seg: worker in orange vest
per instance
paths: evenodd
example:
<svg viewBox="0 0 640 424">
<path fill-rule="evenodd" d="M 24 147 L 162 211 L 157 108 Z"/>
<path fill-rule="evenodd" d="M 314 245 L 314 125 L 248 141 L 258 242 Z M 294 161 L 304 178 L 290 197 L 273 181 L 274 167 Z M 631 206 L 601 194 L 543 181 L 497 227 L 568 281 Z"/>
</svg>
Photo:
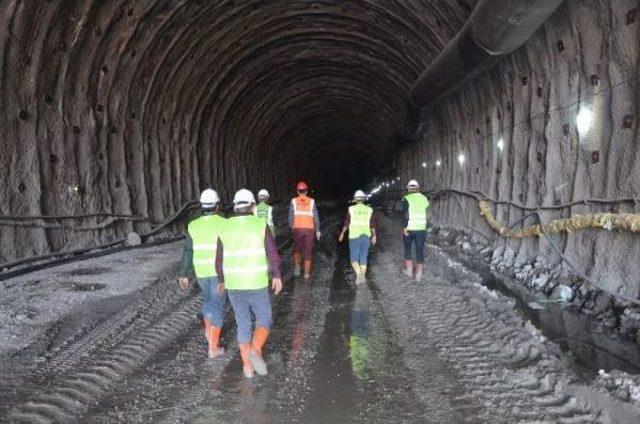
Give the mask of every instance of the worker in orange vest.
<svg viewBox="0 0 640 424">
<path fill-rule="evenodd" d="M 312 260 L 314 243 L 314 238 L 319 241 L 321 236 L 319 215 L 317 209 L 314 199 L 307 196 L 308 186 L 303 180 L 296 185 L 296 189 L 298 196 L 292 199 L 288 214 L 289 224 L 293 232 L 294 246 L 293 260 L 294 266 L 293 273 L 294 277 L 299 277 L 301 273 L 301 264 L 303 258 L 304 260 L 304 279 L 308 281 L 311 277 Z"/>
</svg>

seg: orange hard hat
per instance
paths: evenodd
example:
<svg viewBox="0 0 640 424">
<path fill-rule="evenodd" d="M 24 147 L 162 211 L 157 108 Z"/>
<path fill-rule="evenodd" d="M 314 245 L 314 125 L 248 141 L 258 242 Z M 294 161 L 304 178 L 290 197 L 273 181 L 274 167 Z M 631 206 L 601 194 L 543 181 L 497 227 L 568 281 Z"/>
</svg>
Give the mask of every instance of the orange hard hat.
<svg viewBox="0 0 640 424">
<path fill-rule="evenodd" d="M 308 190 L 308 186 L 305 181 L 301 181 L 296 184 L 296 189 L 297 191 Z"/>
</svg>

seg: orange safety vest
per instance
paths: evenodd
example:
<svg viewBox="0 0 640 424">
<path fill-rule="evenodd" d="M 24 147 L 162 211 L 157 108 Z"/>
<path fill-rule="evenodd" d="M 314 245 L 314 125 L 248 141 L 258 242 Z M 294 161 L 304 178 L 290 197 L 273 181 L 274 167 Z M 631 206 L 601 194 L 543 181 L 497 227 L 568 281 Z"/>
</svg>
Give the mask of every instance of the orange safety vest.
<svg viewBox="0 0 640 424">
<path fill-rule="evenodd" d="M 294 216 L 293 229 L 315 229 L 315 225 L 313 215 L 314 200 L 306 196 L 299 196 L 291 200 L 294 212 Z"/>
</svg>

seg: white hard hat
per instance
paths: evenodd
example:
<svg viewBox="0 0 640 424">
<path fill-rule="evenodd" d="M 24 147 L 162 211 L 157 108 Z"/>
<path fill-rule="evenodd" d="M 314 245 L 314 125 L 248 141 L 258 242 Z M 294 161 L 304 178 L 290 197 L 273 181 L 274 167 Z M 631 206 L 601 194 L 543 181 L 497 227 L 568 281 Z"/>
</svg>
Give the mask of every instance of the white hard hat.
<svg viewBox="0 0 640 424">
<path fill-rule="evenodd" d="M 255 204 L 255 199 L 254 195 L 250 190 L 246 189 L 241 189 L 236 192 L 234 197 L 233 202 L 235 205 L 246 204 Z"/>
<path fill-rule="evenodd" d="M 201 193 L 200 200 L 201 204 L 204 206 L 215 206 L 220 200 L 218 194 L 215 190 L 208 188 L 210 189 L 206 189 Z"/>
<path fill-rule="evenodd" d="M 410 180 L 407 185 L 407 188 L 419 188 L 419 183 L 415 180 Z"/>
<path fill-rule="evenodd" d="M 366 198 L 366 194 L 361 190 L 357 190 L 354 195 L 354 199 L 362 199 Z"/>
<path fill-rule="evenodd" d="M 269 192 L 265 189 L 261 189 L 258 193 L 258 198 L 269 198 L 270 196 Z"/>
</svg>

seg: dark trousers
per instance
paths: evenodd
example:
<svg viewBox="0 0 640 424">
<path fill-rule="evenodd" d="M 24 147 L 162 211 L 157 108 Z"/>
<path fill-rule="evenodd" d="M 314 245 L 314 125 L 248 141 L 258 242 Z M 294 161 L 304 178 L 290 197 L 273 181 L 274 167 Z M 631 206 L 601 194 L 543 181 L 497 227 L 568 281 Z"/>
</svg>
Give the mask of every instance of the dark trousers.
<svg viewBox="0 0 640 424">
<path fill-rule="evenodd" d="M 301 254 L 304 260 L 311 260 L 313 256 L 313 249 L 315 241 L 315 231 L 312 229 L 293 229 L 294 253 L 298 253 Z"/>
<path fill-rule="evenodd" d="M 403 236 L 404 250 L 404 254 L 405 260 L 412 260 L 412 246 L 415 242 L 416 258 L 416 262 L 420 264 L 424 263 L 424 248 L 426 237 L 426 230 L 421 231 L 408 231 L 409 235 L 407 236 Z"/>
</svg>

